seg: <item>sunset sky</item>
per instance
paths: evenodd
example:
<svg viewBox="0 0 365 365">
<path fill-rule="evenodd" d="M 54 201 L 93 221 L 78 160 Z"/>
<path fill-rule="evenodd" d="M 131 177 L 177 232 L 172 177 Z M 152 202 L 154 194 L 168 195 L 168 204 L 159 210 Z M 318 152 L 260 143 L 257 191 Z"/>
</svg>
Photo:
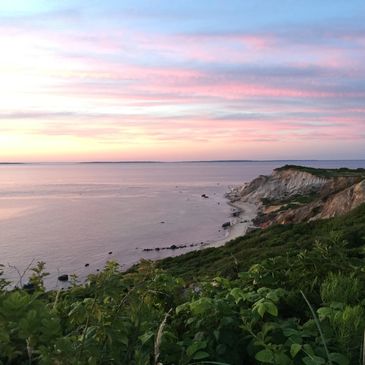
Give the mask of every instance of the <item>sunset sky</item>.
<svg viewBox="0 0 365 365">
<path fill-rule="evenodd" d="M 186 0 L 182 1 L 136 0 L 61 0 L 0 0 L 0 161 L 159 160 L 246 159 L 365 159 L 365 0 L 332 0 L 250 0 L 244 1 Z"/>
</svg>

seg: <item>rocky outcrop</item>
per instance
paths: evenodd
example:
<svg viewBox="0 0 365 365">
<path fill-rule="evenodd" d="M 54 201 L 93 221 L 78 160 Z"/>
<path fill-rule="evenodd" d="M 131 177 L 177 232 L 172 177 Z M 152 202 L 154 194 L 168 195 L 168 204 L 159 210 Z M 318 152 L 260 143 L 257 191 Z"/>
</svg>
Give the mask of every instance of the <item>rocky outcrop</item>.
<svg viewBox="0 0 365 365">
<path fill-rule="evenodd" d="M 266 227 L 276 223 L 283 224 L 300 222 L 328 218 L 344 214 L 350 211 L 365 202 L 365 170 L 349 170 L 345 169 L 335 170 L 319 170 L 297 166 L 287 166 L 276 170 L 269 176 L 260 176 L 244 186 L 233 189 L 229 195 L 231 201 L 243 201 L 258 204 L 259 208 L 259 213 L 255 221 L 256 226 Z"/>
<path fill-rule="evenodd" d="M 254 203 L 261 203 L 263 199 L 273 200 L 278 200 L 287 199 L 293 196 L 309 194 L 320 190 L 329 181 L 324 177 L 319 177 L 304 171 L 297 170 L 294 168 L 290 168 L 283 170 L 276 170 L 269 176 L 262 175 L 255 179 L 250 183 L 235 189 L 231 192 L 231 198 Z"/>
<path fill-rule="evenodd" d="M 335 194 L 329 196 L 323 206 L 321 211 L 318 215 L 318 218 L 328 218 L 347 213 L 348 212 L 365 202 L 365 179 L 360 182 L 353 185 Z"/>
</svg>

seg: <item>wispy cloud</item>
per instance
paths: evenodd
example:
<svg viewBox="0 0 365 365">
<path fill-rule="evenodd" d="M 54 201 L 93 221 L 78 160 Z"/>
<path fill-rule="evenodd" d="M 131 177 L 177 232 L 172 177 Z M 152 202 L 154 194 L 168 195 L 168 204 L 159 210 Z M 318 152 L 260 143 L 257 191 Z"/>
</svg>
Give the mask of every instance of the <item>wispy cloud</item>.
<svg viewBox="0 0 365 365">
<path fill-rule="evenodd" d="M 214 22 L 208 15 L 216 12 L 215 5 L 204 14 L 202 4 L 174 9 L 167 7 L 151 9 L 146 2 L 144 11 L 137 13 L 132 6 L 92 4 L 88 9 L 66 2 L 64 6 L 50 6 L 40 9 L 8 10 L 1 15 L 0 36 L 1 57 L 0 62 L 0 95 L 2 102 L 0 109 L 0 134 L 6 146 L 15 146 L 14 140 L 23 146 L 25 141 L 42 141 L 57 140 L 61 157 L 69 141 L 72 146 L 82 145 L 83 151 L 105 152 L 108 144 L 113 146 L 113 153 L 118 154 L 118 146 L 146 145 L 156 150 L 159 142 L 169 146 L 171 151 L 186 143 L 199 154 L 203 145 L 210 154 L 215 143 L 225 156 L 233 151 L 231 144 L 247 143 L 255 154 L 254 143 L 265 144 L 267 153 L 279 143 L 298 142 L 298 147 L 304 151 L 309 141 L 328 141 L 326 148 L 334 141 L 353 141 L 359 157 L 365 157 L 365 150 L 355 143 L 365 138 L 359 131 L 365 127 L 365 41 L 365 29 L 362 15 L 352 10 L 352 16 L 342 17 L 340 9 L 336 18 L 320 21 L 288 16 L 275 26 L 258 24 L 244 15 L 240 16 L 227 10 L 218 15 L 223 23 Z M 242 154 L 230 157 L 244 158 L 248 150 L 244 148 Z M 131 159 L 135 150 L 131 147 Z M 191 19 L 183 18 L 190 13 Z"/>
</svg>

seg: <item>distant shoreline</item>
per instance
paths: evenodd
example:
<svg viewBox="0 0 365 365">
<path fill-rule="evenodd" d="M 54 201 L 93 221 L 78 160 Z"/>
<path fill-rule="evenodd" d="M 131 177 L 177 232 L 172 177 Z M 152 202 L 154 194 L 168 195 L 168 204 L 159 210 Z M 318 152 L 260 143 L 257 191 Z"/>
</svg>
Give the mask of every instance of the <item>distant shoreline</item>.
<svg viewBox="0 0 365 365">
<path fill-rule="evenodd" d="M 34 164 L 32 163 L 16 162 L 0 162 L 0 165 L 19 165 Z"/>
<path fill-rule="evenodd" d="M 87 165 L 110 164 L 163 164 L 202 163 L 267 163 L 300 162 L 337 162 L 335 161 L 344 162 L 348 162 L 365 161 L 365 159 L 297 159 L 299 160 L 291 159 L 279 159 L 253 160 L 249 160 L 231 159 L 229 160 L 194 160 L 172 161 L 105 161 L 93 161 L 59 162 L 53 161 L 55 162 L 0 162 L 0 166 L 2 165 L 6 166 L 7 165 Z"/>
</svg>

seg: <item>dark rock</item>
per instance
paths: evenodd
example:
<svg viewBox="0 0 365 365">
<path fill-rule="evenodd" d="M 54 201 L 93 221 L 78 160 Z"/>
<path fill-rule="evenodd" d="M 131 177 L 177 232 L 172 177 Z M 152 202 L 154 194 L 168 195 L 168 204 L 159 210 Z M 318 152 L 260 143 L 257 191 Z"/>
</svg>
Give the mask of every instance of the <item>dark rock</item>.
<svg viewBox="0 0 365 365">
<path fill-rule="evenodd" d="M 60 281 L 64 282 L 69 280 L 69 278 L 68 274 L 63 274 L 59 276 L 58 279 Z"/>
<path fill-rule="evenodd" d="M 162 224 L 163 224 L 166 222 L 164 221 L 159 222 Z"/>
<path fill-rule="evenodd" d="M 154 249 L 156 250 L 154 251 L 160 251 L 160 248 L 158 247 Z"/>
<path fill-rule="evenodd" d="M 30 293 L 33 293 L 34 292 L 36 288 L 34 284 L 32 283 L 28 283 L 23 285 L 23 289 Z"/>
<path fill-rule="evenodd" d="M 111 251 L 107 253 L 109 254 L 110 255 L 114 252 Z"/>
<path fill-rule="evenodd" d="M 169 248 L 173 250 L 177 249 L 178 247 L 177 246 L 173 244 L 173 246 L 172 244 Z"/>
<path fill-rule="evenodd" d="M 230 222 L 226 222 L 222 224 L 222 228 L 226 229 L 227 228 L 231 226 L 231 223 Z"/>
<path fill-rule="evenodd" d="M 203 198 L 207 198 L 205 199 L 209 198 L 206 194 L 202 194 L 201 197 Z"/>
<path fill-rule="evenodd" d="M 83 266 L 87 267 L 90 266 L 90 265 L 91 264 L 87 263 Z"/>
<path fill-rule="evenodd" d="M 233 217 L 238 217 L 240 215 L 240 211 L 234 211 L 232 214 Z"/>
</svg>

